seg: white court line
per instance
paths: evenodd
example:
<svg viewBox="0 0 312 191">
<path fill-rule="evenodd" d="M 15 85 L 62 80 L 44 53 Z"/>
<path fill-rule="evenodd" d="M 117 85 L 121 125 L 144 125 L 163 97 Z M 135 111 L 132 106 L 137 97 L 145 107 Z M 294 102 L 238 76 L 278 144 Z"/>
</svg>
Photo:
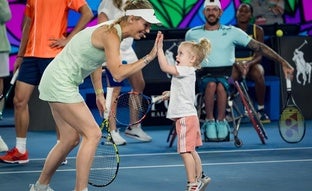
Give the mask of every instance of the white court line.
<svg viewBox="0 0 312 191">
<path fill-rule="evenodd" d="M 306 162 L 312 162 L 312 157 L 307 159 L 285 160 L 279 160 L 257 161 L 246 161 L 240 162 L 242 161 L 231 162 L 209 163 L 204 163 L 201 165 L 206 166 L 210 166 L 229 165 L 233 165 L 254 164 L 259 164 L 280 163 L 285 163 Z M 228 153 L 249 152 L 254 152 L 275 151 L 280 151 L 301 150 L 307 150 L 312 149 L 312 147 L 296 147 L 292 148 L 279 148 L 261 149 L 257 149 L 235 150 L 229 150 L 208 151 L 198 152 L 203 154 L 206 153 Z M 182 167 L 184 167 L 184 165 L 182 164 L 170 165 L 165 164 L 159 165 L 145 166 L 138 166 L 118 167 L 121 169 L 138 169 L 159 168 Z M 148 153 L 144 154 L 133 154 L 119 155 L 122 157 L 126 157 L 147 156 L 153 156 L 174 155 L 178 155 L 178 153 Z M 32 170 L 28 171 L 1 171 L 0 174 L 18 174 L 35 173 L 39 173 L 42 171 L 40 170 Z M 57 172 L 71 172 L 75 171 L 75 169 L 58 169 Z M 39 158 L 35 159 L 30 159 L 33 160 L 45 160 L 45 158 L 40 159 Z M 68 159 L 75 159 L 75 157 L 68 157 Z"/>
<path fill-rule="evenodd" d="M 198 151 L 199 154 L 219 153 L 238 153 L 243 152 L 241 153 L 248 152 L 257 152 L 274 151 L 282 151 L 299 150 L 308 150 L 312 149 L 312 147 L 294 147 L 292 148 L 279 148 L 261 149 L 255 149 L 233 150 L 226 150 L 208 151 Z M 128 157 L 145 156 L 154 156 L 171 155 L 178 155 L 178 153 L 176 152 L 168 153 L 153 153 L 135 154 L 124 154 L 119 156 Z"/>
<path fill-rule="evenodd" d="M 275 151 L 282 151 L 301 150 L 307 150 L 312 149 L 312 147 L 293 147 L 289 148 L 285 147 L 286 148 L 277 148 L 259 149 L 250 149 L 238 150 L 240 149 L 234 150 L 225 150 L 207 151 L 198 151 L 199 154 L 220 153 L 237 153 L 252 152 L 256 152 Z M 129 157 L 148 156 L 155 156 L 174 155 L 178 155 L 178 153 L 174 150 L 173 152 L 159 153 L 150 153 L 132 154 L 120 154 L 120 149 L 119 151 L 120 157 Z M 41 161 L 47 159 L 45 158 L 32 158 L 29 160 L 34 161 Z M 67 159 L 74 159 L 77 157 L 67 157 Z"/>
<path fill-rule="evenodd" d="M 281 163 L 289 163 L 308 162 L 312 162 L 312 158 L 308 159 L 304 159 L 290 160 L 278 160 L 262 161 L 236 162 L 231 162 L 211 163 L 203 163 L 202 166 L 213 166 L 234 165 L 253 164 L 262 164 Z M 175 165 L 158 165 L 138 166 L 133 166 L 123 167 L 119 167 L 119 169 L 142 169 L 161 168 L 169 168 L 180 167 L 184 167 L 184 164 L 177 164 Z M 33 171 L 17 171 L 11 172 L 13 171 L 0 172 L 0 176 L 2 174 L 24 174 L 35 173 L 39 173 L 42 171 L 40 170 L 37 170 Z M 56 171 L 59 172 L 73 172 L 77 170 L 75 169 L 60 169 Z"/>
</svg>

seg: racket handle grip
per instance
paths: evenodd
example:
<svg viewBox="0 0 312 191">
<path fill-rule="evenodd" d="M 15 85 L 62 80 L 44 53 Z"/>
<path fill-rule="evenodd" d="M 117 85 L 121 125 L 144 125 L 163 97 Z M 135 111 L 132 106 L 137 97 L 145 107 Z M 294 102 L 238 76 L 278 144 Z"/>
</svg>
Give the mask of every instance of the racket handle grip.
<svg viewBox="0 0 312 191">
<path fill-rule="evenodd" d="M 109 113 L 108 109 L 106 109 L 103 114 L 104 119 L 108 119 L 109 115 Z"/>
<path fill-rule="evenodd" d="M 288 78 L 286 78 L 286 87 L 289 92 L 291 89 L 291 80 Z"/>
<path fill-rule="evenodd" d="M 10 82 L 11 85 L 14 85 L 15 82 L 19 73 L 19 69 L 17 69 L 14 74 Z"/>
<path fill-rule="evenodd" d="M 163 95 L 162 95 L 152 98 L 152 103 L 157 103 L 163 101 L 164 101 L 164 99 L 170 96 L 170 91 L 168 91 Z"/>
</svg>

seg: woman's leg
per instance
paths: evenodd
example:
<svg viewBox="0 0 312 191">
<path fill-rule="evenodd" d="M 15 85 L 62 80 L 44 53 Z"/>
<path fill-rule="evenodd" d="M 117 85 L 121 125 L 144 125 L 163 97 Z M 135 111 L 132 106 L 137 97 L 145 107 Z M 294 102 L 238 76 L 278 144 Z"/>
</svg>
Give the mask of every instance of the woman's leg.
<svg viewBox="0 0 312 191">
<path fill-rule="evenodd" d="M 118 96 L 119 96 L 121 89 L 120 85 L 115 87 L 107 87 L 106 103 L 106 107 L 109 113 L 111 112 L 109 111 L 116 111 L 117 107 L 116 103 L 115 105 L 114 103 Z M 116 120 L 114 117 L 110 116 L 109 119 L 109 126 L 111 134 L 112 137 L 116 145 L 124 145 L 126 144 L 126 140 L 122 137 L 121 136 L 118 129 L 117 130 Z"/>
<path fill-rule="evenodd" d="M 147 134 L 142 130 L 140 122 L 139 124 L 137 124 L 127 128 L 125 132 L 126 135 L 132 138 L 134 138 L 144 142 L 148 142 L 152 140 L 152 137 Z M 128 79 L 132 87 L 132 90 L 139 93 L 143 93 L 145 86 L 145 82 L 143 76 L 142 71 L 139 71 L 129 77 Z"/>
<path fill-rule="evenodd" d="M 92 114 L 85 103 L 81 101 L 81 103 L 68 104 L 58 103 L 50 103 L 52 110 L 53 116 L 60 133 L 60 142 L 56 144 L 50 152 L 45 163 L 44 167 L 39 179 L 39 184 L 48 184 L 52 176 L 64 158 L 77 144 L 80 137 L 78 136 L 80 135 L 82 139 L 77 155 L 76 164 L 76 183 L 75 190 L 80 191 L 86 188 L 88 183 L 89 170 L 92 164 L 94 154 L 96 150 L 97 145 L 101 137 L 101 132 Z"/>
<path fill-rule="evenodd" d="M 121 90 L 121 87 L 119 86 L 115 87 L 108 87 L 106 99 L 106 107 L 108 111 L 108 112 L 115 111 L 116 111 L 117 107 L 116 104 L 114 104 L 115 101 L 119 95 Z M 111 131 L 113 131 L 117 129 L 116 126 L 116 121 L 114 117 L 110 117 L 109 120 L 109 126 Z"/>
<path fill-rule="evenodd" d="M 248 77 L 254 81 L 255 83 L 255 90 L 256 98 L 258 105 L 262 105 L 263 106 L 265 102 L 265 94 L 266 88 L 265 84 L 264 71 L 263 67 L 259 64 L 257 64 L 250 68 L 249 74 L 248 72 Z"/>
</svg>

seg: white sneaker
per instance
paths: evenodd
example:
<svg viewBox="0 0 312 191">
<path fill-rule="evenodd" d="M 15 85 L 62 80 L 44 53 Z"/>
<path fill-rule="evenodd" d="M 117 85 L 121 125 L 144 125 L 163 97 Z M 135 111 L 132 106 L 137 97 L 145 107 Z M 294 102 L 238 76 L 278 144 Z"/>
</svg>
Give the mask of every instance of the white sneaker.
<svg viewBox="0 0 312 191">
<path fill-rule="evenodd" d="M 124 145 L 126 144 L 126 140 L 120 136 L 119 129 L 117 129 L 112 131 L 111 130 L 111 134 L 112 138 L 114 141 L 116 145 Z"/>
<path fill-rule="evenodd" d="M 36 184 L 31 184 L 29 185 L 30 189 L 29 191 L 55 191 L 47 185 L 48 186 L 41 186 L 41 187 L 40 189 L 38 184 L 37 186 L 37 182 Z"/>
<path fill-rule="evenodd" d="M 134 138 L 141 141 L 146 142 L 150 142 L 152 139 L 152 137 L 151 137 L 144 132 L 141 127 L 141 124 L 138 124 L 138 125 L 130 127 L 128 127 L 125 131 L 125 135 L 129 137 Z"/>
<path fill-rule="evenodd" d="M 203 184 L 201 181 L 198 181 L 194 183 L 188 183 L 187 186 L 186 191 L 201 191 L 204 185 Z"/>
<path fill-rule="evenodd" d="M 65 159 L 66 160 L 62 161 L 61 165 L 67 165 L 68 161 L 65 157 Z"/>
<path fill-rule="evenodd" d="M 8 151 L 8 146 L 7 145 L 1 137 L 0 135 L 0 152 L 4 152 Z"/>
<path fill-rule="evenodd" d="M 208 185 L 211 181 L 211 178 L 207 176 L 205 176 L 204 173 L 200 179 L 199 180 L 203 183 L 203 187 L 199 190 L 201 191 L 205 191 Z"/>
</svg>

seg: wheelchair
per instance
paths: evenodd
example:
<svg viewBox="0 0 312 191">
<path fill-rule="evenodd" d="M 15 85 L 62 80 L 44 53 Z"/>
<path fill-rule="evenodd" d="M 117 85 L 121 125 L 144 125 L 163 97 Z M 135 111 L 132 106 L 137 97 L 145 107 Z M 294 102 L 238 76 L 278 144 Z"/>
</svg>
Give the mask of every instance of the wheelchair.
<svg viewBox="0 0 312 191">
<path fill-rule="evenodd" d="M 234 145 L 238 148 L 243 145 L 243 141 L 238 136 L 241 123 L 243 119 L 248 118 L 253 127 L 257 134 L 262 144 L 266 144 L 265 140 L 268 138 L 263 125 L 260 120 L 258 114 L 250 97 L 248 93 L 248 87 L 244 81 L 235 81 L 232 79 L 226 77 L 231 87 L 228 92 L 227 101 L 227 107 L 229 110 L 229 115 L 227 119 L 226 119 L 230 125 L 229 133 L 227 137 L 221 140 L 217 140 L 219 142 L 230 141 L 230 134 L 233 134 Z M 205 112 L 204 95 L 201 91 L 197 90 L 196 101 L 195 105 L 196 105 L 198 117 L 199 117 L 200 124 L 201 128 L 205 121 Z M 167 141 L 171 148 L 176 138 L 175 125 L 174 122 L 168 134 Z M 215 140 L 211 140 L 208 138 L 206 129 L 201 129 L 203 136 L 203 142 L 217 142 Z M 212 75 L 210 73 L 206 73 L 206 75 L 200 75 L 200 73 L 197 81 L 199 81 L 201 78 Z"/>
</svg>

